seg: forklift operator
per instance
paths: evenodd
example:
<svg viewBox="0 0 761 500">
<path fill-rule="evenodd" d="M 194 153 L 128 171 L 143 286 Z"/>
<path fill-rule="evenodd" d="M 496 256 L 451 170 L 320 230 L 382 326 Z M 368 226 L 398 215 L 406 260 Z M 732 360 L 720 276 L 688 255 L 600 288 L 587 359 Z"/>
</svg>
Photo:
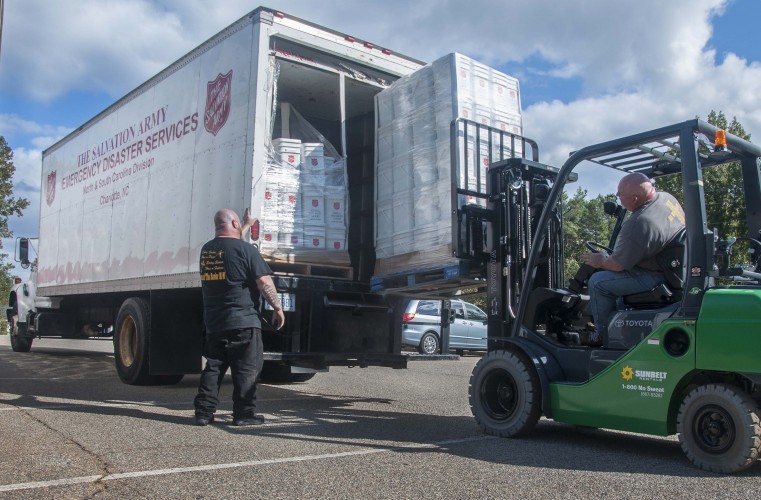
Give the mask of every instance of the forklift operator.
<svg viewBox="0 0 761 500">
<path fill-rule="evenodd" d="M 617 309 L 617 301 L 621 297 L 649 290 L 665 282 L 665 277 L 657 265 L 656 257 L 673 238 L 684 228 L 685 216 L 681 205 L 671 194 L 657 191 L 652 181 L 642 173 L 630 173 L 619 181 L 617 196 L 622 206 L 632 213 L 623 225 L 614 246 L 612 255 L 605 252 L 581 254 L 580 260 L 582 264 L 587 264 L 599 270 L 591 275 L 588 284 L 591 310 L 595 327 L 582 334 L 582 343 L 591 346 L 601 346 L 606 334 L 610 315 Z"/>
</svg>

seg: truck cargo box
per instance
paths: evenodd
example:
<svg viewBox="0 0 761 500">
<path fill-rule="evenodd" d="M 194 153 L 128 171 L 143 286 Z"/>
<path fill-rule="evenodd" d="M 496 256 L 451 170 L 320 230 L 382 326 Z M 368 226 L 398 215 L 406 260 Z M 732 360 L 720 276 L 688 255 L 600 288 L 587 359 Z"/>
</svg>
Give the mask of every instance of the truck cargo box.
<svg viewBox="0 0 761 500">
<path fill-rule="evenodd" d="M 262 223 L 256 241 L 278 272 L 318 274 L 368 281 L 373 265 L 373 142 L 348 128 L 372 128 L 375 95 L 401 76 L 420 68 L 423 63 L 267 9 L 257 9 L 168 67 L 44 152 L 38 275 L 40 294 L 51 295 L 198 286 L 198 257 L 201 245 L 213 235 L 212 217 L 217 208 L 230 207 L 241 213 L 247 206 Z M 273 214 L 272 194 L 277 208 L 291 203 L 290 221 L 285 210 Z M 296 132 L 292 117 L 299 116 L 304 126 Z M 325 203 L 339 207 L 326 212 Z M 303 159 L 313 171 L 307 173 Z"/>
</svg>

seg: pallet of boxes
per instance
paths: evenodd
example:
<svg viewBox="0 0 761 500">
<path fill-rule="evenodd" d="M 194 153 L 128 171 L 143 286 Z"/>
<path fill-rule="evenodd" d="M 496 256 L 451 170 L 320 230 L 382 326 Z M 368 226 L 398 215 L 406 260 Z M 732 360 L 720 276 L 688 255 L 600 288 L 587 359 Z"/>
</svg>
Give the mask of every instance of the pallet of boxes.
<svg viewBox="0 0 761 500">
<path fill-rule="evenodd" d="M 348 267 L 350 263 L 346 247 L 347 231 L 347 195 L 345 163 L 333 147 L 291 107 L 280 107 L 290 114 L 290 122 L 300 121 L 302 126 L 297 130 L 309 130 L 308 134 L 303 132 L 296 134 L 309 137 L 294 137 L 287 127 L 280 130 L 279 136 L 273 139 L 264 173 L 264 199 L 260 220 L 260 251 L 270 263 L 301 263 L 305 265 L 305 272 L 312 274 L 307 269 L 316 266 L 334 266 L 338 269 Z"/>
<path fill-rule="evenodd" d="M 460 158 L 452 158 L 451 126 L 454 120 L 462 118 L 485 125 L 494 130 L 520 135 L 522 128 L 518 80 L 460 54 L 453 53 L 439 59 L 394 84 L 376 96 L 376 107 L 378 112 L 376 188 L 376 259 L 375 278 L 393 274 L 399 270 L 438 268 L 460 262 L 452 254 L 453 230 L 452 211 L 468 203 L 485 205 L 483 199 L 456 194 L 456 185 L 473 190 L 477 180 L 486 179 L 489 161 L 518 154 L 488 135 L 468 136 L 466 146 L 459 149 Z M 479 168 L 479 172 L 473 167 L 466 171 L 462 166 L 467 164 Z M 485 192 L 485 183 L 479 188 Z M 465 141 L 461 134 L 457 139 Z"/>
</svg>

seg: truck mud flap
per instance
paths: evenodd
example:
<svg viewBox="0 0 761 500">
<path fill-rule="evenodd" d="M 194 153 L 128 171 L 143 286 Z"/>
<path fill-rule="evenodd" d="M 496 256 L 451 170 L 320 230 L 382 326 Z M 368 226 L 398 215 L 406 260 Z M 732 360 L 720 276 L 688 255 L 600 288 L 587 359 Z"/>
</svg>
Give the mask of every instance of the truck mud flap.
<svg viewBox="0 0 761 500">
<path fill-rule="evenodd" d="M 180 291 L 155 291 L 151 293 L 150 300 L 151 313 L 150 318 L 150 375 L 159 375 L 201 373 L 203 339 L 202 306 L 200 291 L 191 289 Z"/>
</svg>

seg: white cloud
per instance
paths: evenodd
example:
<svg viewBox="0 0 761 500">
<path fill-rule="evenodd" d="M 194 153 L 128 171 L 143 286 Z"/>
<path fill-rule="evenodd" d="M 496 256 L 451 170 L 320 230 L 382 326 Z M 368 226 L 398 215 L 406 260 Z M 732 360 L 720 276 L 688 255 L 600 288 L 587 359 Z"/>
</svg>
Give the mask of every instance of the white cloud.
<svg viewBox="0 0 761 500">
<path fill-rule="evenodd" d="M 40 187 L 41 169 L 41 151 L 37 149 L 29 150 L 22 148 L 17 148 L 14 152 L 13 162 L 16 169 L 13 179 L 14 187 L 14 191 L 18 196 L 19 187 L 23 185 L 25 189 L 33 189 L 38 191 Z"/>
</svg>

